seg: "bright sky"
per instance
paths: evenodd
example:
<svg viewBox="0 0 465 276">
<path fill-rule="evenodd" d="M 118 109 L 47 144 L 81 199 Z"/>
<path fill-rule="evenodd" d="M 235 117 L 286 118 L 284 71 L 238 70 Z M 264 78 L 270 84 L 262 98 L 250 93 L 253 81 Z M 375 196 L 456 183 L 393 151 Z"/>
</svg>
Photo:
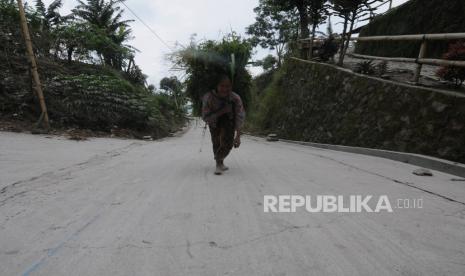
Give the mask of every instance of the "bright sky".
<svg viewBox="0 0 465 276">
<path fill-rule="evenodd" d="M 192 34 L 197 34 L 197 39 L 218 39 L 232 30 L 240 34 L 245 35 L 245 28 L 254 22 L 255 15 L 252 9 L 258 5 L 259 0 L 148 0 L 128 0 L 124 2 L 168 44 L 174 47 L 176 42 L 187 45 Z M 160 80 L 164 77 L 175 75 L 182 77 L 179 72 L 170 71 L 171 65 L 165 56 L 171 51 L 153 35 L 143 24 L 137 20 L 131 24 L 133 31 L 134 39 L 129 43 L 141 51 L 136 54 L 136 62 L 148 76 L 148 83 L 158 86 Z M 66 14 L 77 5 L 77 0 L 64 0 L 62 14 Z M 259 59 L 267 55 L 270 51 L 263 49 L 257 49 L 254 55 L 254 60 Z M 336 18 L 332 18 L 334 32 L 340 32 L 341 27 Z M 127 10 L 125 14 L 127 19 L 137 19 Z M 255 75 L 260 72 L 260 68 L 250 68 L 251 73 Z M 394 7 L 407 1 L 409 0 L 394 0 Z M 43 0 L 47 5 L 54 0 Z M 321 31 L 326 31 L 326 26 L 320 26 Z M 381 11 L 386 10 L 387 4 Z"/>
</svg>

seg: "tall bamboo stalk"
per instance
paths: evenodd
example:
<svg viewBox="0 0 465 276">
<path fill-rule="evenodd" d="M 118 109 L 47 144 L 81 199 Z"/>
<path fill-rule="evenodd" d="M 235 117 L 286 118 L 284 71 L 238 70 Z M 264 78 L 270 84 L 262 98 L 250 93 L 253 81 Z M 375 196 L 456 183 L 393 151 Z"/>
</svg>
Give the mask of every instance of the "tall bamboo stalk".
<svg viewBox="0 0 465 276">
<path fill-rule="evenodd" d="M 34 83 L 34 88 L 39 99 L 40 107 L 42 112 L 41 117 L 43 121 L 45 128 L 50 128 L 50 124 L 46 105 L 41 84 L 40 78 L 38 73 L 36 59 L 33 50 L 32 44 L 26 18 L 23 4 L 21 0 L 17 0 L 18 4 L 22 33 L 25 41 L 27 54 L 31 67 L 31 71 Z"/>
</svg>

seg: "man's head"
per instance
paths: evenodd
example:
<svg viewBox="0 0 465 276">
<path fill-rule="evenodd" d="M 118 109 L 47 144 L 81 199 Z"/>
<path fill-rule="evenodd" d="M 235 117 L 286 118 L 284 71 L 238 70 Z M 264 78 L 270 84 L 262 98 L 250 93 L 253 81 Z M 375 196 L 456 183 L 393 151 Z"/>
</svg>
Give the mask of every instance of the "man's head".
<svg viewBox="0 0 465 276">
<path fill-rule="evenodd" d="M 217 81 L 216 88 L 216 89 L 218 96 L 222 97 L 226 97 L 230 95 L 232 91 L 232 83 L 229 77 L 229 76 L 222 74 L 224 75 L 220 75 Z"/>
</svg>

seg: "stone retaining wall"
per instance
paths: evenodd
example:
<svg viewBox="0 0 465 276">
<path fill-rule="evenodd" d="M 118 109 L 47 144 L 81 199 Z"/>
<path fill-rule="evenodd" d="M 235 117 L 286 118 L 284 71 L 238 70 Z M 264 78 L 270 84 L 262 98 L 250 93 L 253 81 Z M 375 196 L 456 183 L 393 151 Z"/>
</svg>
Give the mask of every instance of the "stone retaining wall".
<svg viewBox="0 0 465 276">
<path fill-rule="evenodd" d="M 269 114 L 272 119 L 268 122 L 267 129 L 277 132 L 283 138 L 313 142 L 365 147 L 424 154 L 465 163 L 465 95 L 458 93 L 437 90 L 396 83 L 353 73 L 347 70 L 330 65 L 293 59 L 286 64 L 282 73 L 275 83 L 280 98 L 278 108 L 270 108 L 279 113 Z"/>
</svg>

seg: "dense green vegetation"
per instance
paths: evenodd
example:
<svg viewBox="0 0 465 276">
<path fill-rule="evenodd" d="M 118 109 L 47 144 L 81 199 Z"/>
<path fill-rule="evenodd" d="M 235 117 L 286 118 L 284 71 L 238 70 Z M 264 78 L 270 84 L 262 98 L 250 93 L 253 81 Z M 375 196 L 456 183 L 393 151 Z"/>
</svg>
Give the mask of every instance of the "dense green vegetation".
<svg viewBox="0 0 465 276">
<path fill-rule="evenodd" d="M 271 50 L 275 50 L 277 58 L 277 66 L 279 67 L 282 63 L 286 51 L 286 47 L 289 42 L 293 40 L 296 41 L 298 38 L 298 31 L 299 27 L 298 20 L 298 16 L 295 10 L 287 10 L 283 11 L 270 1 L 264 0 L 260 0 L 259 5 L 253 10 L 256 14 L 255 22 L 246 28 L 246 31 L 251 37 L 250 41 L 254 47 L 259 46 L 263 48 L 267 48 Z M 267 62 L 263 61 L 263 63 L 269 63 L 270 58 Z"/>
<path fill-rule="evenodd" d="M 46 7 L 41 0 L 37 0 L 35 8 L 26 5 L 26 13 L 42 80 L 45 97 L 47 102 L 52 125 L 59 127 L 74 126 L 106 131 L 116 128 L 125 128 L 159 137 L 171 132 L 184 122 L 184 99 L 182 87 L 177 87 L 175 93 L 165 90 L 155 91 L 154 86 L 147 86 L 146 77 L 134 61 L 135 49 L 127 43 L 131 37 L 130 21 L 122 19 L 123 10 L 119 7 L 117 1 L 97 0 L 80 1 L 72 14 L 64 16 L 60 15 L 61 0 L 54 1 L 50 6 Z M 24 44 L 20 29 L 18 11 L 15 0 L 0 0 L 0 96 L 1 102 L 0 111 L 3 118 L 13 117 L 25 120 L 36 120 L 39 112 L 32 88 L 28 62 L 25 57 Z"/>
</svg>

